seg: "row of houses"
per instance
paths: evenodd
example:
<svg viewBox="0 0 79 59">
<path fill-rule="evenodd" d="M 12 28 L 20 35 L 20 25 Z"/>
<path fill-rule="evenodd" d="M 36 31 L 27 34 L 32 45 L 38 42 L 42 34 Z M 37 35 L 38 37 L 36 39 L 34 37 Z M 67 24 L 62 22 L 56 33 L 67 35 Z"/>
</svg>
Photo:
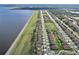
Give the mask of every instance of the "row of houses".
<svg viewBox="0 0 79 59">
<path fill-rule="evenodd" d="M 42 25 L 41 20 L 38 20 L 36 26 L 36 30 L 37 36 L 36 34 L 37 38 L 35 39 L 37 39 L 36 44 L 36 54 L 41 55 L 43 54 L 43 38 Z"/>
<path fill-rule="evenodd" d="M 78 26 L 76 21 L 66 16 L 64 18 L 66 19 L 62 20 L 71 28 L 75 31 L 78 32 L 79 32 L 79 26 Z"/>
<path fill-rule="evenodd" d="M 74 32 L 69 29 L 65 24 L 60 21 L 62 20 L 56 20 L 56 21 L 66 33 L 71 39 L 75 44 L 75 46 L 76 44 L 79 50 L 79 39 L 75 34 L 74 36 Z"/>
</svg>

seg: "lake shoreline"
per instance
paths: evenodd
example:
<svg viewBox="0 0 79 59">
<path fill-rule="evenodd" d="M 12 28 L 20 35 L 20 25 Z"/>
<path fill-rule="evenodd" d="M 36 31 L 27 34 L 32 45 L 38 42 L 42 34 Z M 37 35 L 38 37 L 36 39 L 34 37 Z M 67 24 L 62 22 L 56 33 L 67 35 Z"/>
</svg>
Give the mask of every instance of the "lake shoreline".
<svg viewBox="0 0 79 59">
<path fill-rule="evenodd" d="M 25 29 L 29 23 L 34 13 L 30 16 L 30 18 L 29 19 L 24 26 L 21 31 L 17 36 L 16 38 L 8 50 L 5 54 L 5 55 L 9 55 L 11 51 L 14 47 L 16 44 L 18 40 L 19 42 L 19 38 L 22 34 Z"/>
</svg>

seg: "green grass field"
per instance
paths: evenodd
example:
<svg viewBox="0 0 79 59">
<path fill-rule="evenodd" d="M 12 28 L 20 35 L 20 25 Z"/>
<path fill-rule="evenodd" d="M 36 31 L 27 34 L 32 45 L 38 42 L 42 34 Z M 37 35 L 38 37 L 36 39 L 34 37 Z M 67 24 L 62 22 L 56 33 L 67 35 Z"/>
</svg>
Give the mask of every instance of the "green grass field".
<svg viewBox="0 0 79 59">
<path fill-rule="evenodd" d="M 50 30 L 48 31 L 53 31 L 53 32 L 57 30 L 53 22 L 52 23 L 50 22 L 45 22 L 46 29 Z"/>
<path fill-rule="evenodd" d="M 35 28 L 36 22 L 38 18 L 37 15 L 38 17 L 38 11 L 34 11 L 34 13 L 29 23 L 26 28 L 25 28 L 23 32 L 19 38 L 18 42 L 16 44 L 13 48 L 11 52 L 9 53 L 11 54 L 15 54 L 13 55 L 18 54 L 30 54 L 31 50 L 30 52 L 31 46 L 31 41 L 34 28 Z"/>
</svg>

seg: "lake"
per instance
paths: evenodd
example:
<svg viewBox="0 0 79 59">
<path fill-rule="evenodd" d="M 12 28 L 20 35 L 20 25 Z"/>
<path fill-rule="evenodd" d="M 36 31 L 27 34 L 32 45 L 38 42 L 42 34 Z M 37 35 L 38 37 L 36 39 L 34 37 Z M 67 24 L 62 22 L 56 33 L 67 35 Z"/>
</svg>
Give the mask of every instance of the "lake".
<svg viewBox="0 0 79 59">
<path fill-rule="evenodd" d="M 26 23 L 32 14 L 34 12 L 31 10 L 12 10 L 8 9 L 11 7 L 0 7 L 0 54 L 5 54 L 5 53 L 9 48 L 13 42 L 16 38 L 18 34 L 19 34 L 23 27 Z"/>
</svg>

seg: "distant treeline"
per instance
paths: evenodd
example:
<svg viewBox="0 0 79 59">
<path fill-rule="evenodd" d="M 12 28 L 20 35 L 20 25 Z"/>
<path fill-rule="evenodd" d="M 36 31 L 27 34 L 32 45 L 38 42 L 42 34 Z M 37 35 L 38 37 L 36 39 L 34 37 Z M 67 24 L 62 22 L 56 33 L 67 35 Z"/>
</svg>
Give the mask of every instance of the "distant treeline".
<svg viewBox="0 0 79 59">
<path fill-rule="evenodd" d="M 79 10 L 79 8 L 58 8 L 46 7 L 24 7 L 20 8 L 16 7 L 18 8 L 14 8 L 11 10 L 53 10 L 51 9 L 56 10 L 62 10 L 66 9 L 73 10 Z"/>
</svg>

